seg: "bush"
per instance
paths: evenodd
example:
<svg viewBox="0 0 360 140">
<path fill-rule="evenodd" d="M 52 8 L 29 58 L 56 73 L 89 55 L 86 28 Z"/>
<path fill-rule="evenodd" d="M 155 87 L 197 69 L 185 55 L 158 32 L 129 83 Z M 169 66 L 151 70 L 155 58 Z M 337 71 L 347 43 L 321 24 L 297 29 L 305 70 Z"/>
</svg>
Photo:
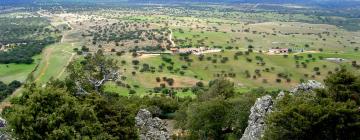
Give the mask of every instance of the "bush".
<svg viewBox="0 0 360 140">
<path fill-rule="evenodd" d="M 319 89 L 314 93 L 299 93 L 295 95 L 287 95 L 275 105 L 276 111 L 271 113 L 267 118 L 266 123 L 268 127 L 265 132 L 264 139 L 274 140 L 291 139 L 310 139 L 314 140 L 335 139 L 358 139 L 360 136 L 359 132 L 360 130 L 360 115 L 358 111 L 360 88 L 360 76 L 356 76 L 345 70 L 341 70 L 336 73 L 331 75 L 324 80 L 326 87 L 325 89 Z"/>
<path fill-rule="evenodd" d="M 174 79 L 170 78 L 167 78 L 166 81 L 168 84 L 168 85 L 172 86 L 174 83 Z"/>
<path fill-rule="evenodd" d="M 156 82 L 161 82 L 161 78 L 160 77 L 156 77 Z"/>
<path fill-rule="evenodd" d="M 132 94 L 130 95 L 135 94 L 136 94 L 136 91 L 132 89 L 130 91 L 129 89 L 129 94 Z"/>
<path fill-rule="evenodd" d="M 138 60 L 132 60 L 132 64 L 135 65 L 137 65 L 141 62 Z"/>
<path fill-rule="evenodd" d="M 10 95 L 18 88 L 21 86 L 21 83 L 18 81 L 15 80 L 13 81 L 9 84 L 7 85 L 1 81 L 0 82 L 0 101 L 4 100 L 6 98 Z"/>
</svg>

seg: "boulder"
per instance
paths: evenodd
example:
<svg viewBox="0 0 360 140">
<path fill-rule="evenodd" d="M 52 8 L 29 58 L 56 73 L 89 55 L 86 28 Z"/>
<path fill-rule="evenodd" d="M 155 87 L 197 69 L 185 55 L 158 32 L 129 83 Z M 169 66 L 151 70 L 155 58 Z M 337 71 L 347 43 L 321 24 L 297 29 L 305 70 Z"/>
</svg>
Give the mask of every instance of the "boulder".
<svg viewBox="0 0 360 140">
<path fill-rule="evenodd" d="M 136 127 L 138 127 L 140 132 L 140 137 L 139 135 L 140 140 L 170 140 L 170 134 L 166 127 L 166 123 L 159 118 L 157 117 L 152 117 L 152 115 L 148 110 L 144 109 L 140 109 L 136 117 L 135 116 Z"/>
<path fill-rule="evenodd" d="M 12 138 L 8 137 L 10 136 L 5 133 L 4 132 L 0 132 L 0 140 L 9 140 Z M 6 120 L 1 117 L 0 118 L 0 128 L 2 128 L 6 127 L 7 123 Z"/>
<path fill-rule="evenodd" d="M 260 140 L 263 136 L 265 129 L 266 129 L 265 118 L 268 115 L 274 110 L 273 105 L 275 105 L 277 101 L 281 100 L 285 95 L 285 92 L 281 91 L 278 95 L 274 101 L 270 95 L 267 95 L 260 98 L 258 98 L 254 105 L 251 109 L 251 113 L 249 117 L 248 124 L 247 128 L 246 128 L 241 140 Z M 313 80 L 309 80 L 308 82 L 300 84 L 291 90 L 290 91 L 292 94 L 300 92 L 310 92 L 316 89 L 324 88 L 324 85 L 321 83 Z"/>
<path fill-rule="evenodd" d="M 266 115 L 272 112 L 273 106 L 274 103 L 272 97 L 269 95 L 267 95 L 260 98 L 258 98 L 254 105 L 251 109 L 251 113 L 249 117 L 248 124 L 247 128 L 246 128 L 241 140 L 257 140 L 261 139 L 264 133 L 263 133 L 265 129 L 265 119 Z"/>
<path fill-rule="evenodd" d="M 8 135 L 4 133 L 0 133 L 0 140 L 12 140 L 12 138 Z"/>
<path fill-rule="evenodd" d="M 291 93 L 304 92 L 310 92 L 314 90 L 314 89 L 318 89 L 325 88 L 323 84 L 314 80 L 309 80 L 308 82 L 304 83 L 302 83 L 297 86 L 291 90 L 290 91 Z"/>
<path fill-rule="evenodd" d="M 278 101 L 282 99 L 283 99 L 284 95 L 285 97 L 285 92 L 284 91 L 280 91 L 280 92 L 277 96 L 275 100 Z"/>
<path fill-rule="evenodd" d="M 1 117 L 0 118 L 0 128 L 2 128 L 6 127 L 7 122 L 6 121 L 6 120 Z"/>
</svg>

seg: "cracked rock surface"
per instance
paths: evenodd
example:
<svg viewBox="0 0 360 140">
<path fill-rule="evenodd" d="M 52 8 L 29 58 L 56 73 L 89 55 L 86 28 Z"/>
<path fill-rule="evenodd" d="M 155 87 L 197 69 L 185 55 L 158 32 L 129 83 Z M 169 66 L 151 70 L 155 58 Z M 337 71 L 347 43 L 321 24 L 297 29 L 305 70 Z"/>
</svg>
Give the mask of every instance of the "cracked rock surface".
<svg viewBox="0 0 360 140">
<path fill-rule="evenodd" d="M 258 98 L 254 105 L 251 109 L 251 113 L 249 117 L 248 124 L 247 128 L 246 128 L 241 140 L 257 140 L 261 139 L 262 136 L 266 126 L 265 125 L 265 119 L 266 115 L 272 112 L 273 106 L 274 103 L 272 97 L 269 95 L 267 95 L 260 98 Z"/>
<path fill-rule="evenodd" d="M 140 109 L 135 118 L 136 126 L 139 130 L 140 133 L 139 138 L 141 140 L 170 140 L 170 134 L 168 130 L 166 128 L 166 123 L 159 118 L 157 117 L 152 117 L 152 115 L 148 110 L 144 109 Z"/>
</svg>

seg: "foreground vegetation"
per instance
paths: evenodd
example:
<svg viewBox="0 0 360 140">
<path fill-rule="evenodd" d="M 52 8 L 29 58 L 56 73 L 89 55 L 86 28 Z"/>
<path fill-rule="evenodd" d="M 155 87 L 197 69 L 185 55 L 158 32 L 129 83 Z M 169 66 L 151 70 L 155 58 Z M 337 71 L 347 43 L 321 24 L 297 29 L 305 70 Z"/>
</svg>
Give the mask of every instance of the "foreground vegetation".
<svg viewBox="0 0 360 140">
<path fill-rule="evenodd" d="M 327 88 L 322 90 L 319 90 L 313 93 L 301 93 L 298 95 L 286 95 L 283 100 L 279 101 L 276 106 L 276 111 L 270 115 L 267 121 L 269 126 L 267 131 L 266 129 L 265 139 L 342 139 L 357 139 L 360 128 L 359 122 L 360 120 L 359 108 L 360 94 L 360 79 L 359 75 L 354 75 L 350 71 L 342 70 L 330 76 L 324 81 Z"/>
</svg>

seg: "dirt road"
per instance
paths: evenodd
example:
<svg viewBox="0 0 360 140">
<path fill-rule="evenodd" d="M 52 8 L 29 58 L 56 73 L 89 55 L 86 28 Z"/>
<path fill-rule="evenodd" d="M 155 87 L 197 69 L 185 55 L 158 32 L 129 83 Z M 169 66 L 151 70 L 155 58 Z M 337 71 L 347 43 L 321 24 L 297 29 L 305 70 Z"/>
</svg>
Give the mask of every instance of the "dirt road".
<svg viewBox="0 0 360 140">
<path fill-rule="evenodd" d="M 169 39 L 171 43 L 172 47 L 176 47 L 176 45 L 174 41 L 173 40 L 173 33 L 171 29 L 169 29 L 170 33 L 169 35 Z"/>
<path fill-rule="evenodd" d="M 35 78 L 34 82 L 36 82 L 40 80 L 40 79 L 45 73 L 48 68 L 50 62 L 49 62 L 51 54 L 52 54 L 53 48 L 46 48 L 44 51 L 44 56 L 45 56 L 43 60 L 45 61 L 45 66 L 41 68 L 39 75 Z"/>
<path fill-rule="evenodd" d="M 71 56 L 68 60 L 67 64 L 66 65 L 61 71 L 58 75 L 57 78 L 57 79 L 61 78 L 61 77 L 66 70 L 67 67 L 71 62 L 74 58 L 76 54 L 74 53 L 68 52 L 63 50 L 63 52 L 65 52 L 71 54 Z M 73 47 L 73 44 L 72 45 Z"/>
</svg>

